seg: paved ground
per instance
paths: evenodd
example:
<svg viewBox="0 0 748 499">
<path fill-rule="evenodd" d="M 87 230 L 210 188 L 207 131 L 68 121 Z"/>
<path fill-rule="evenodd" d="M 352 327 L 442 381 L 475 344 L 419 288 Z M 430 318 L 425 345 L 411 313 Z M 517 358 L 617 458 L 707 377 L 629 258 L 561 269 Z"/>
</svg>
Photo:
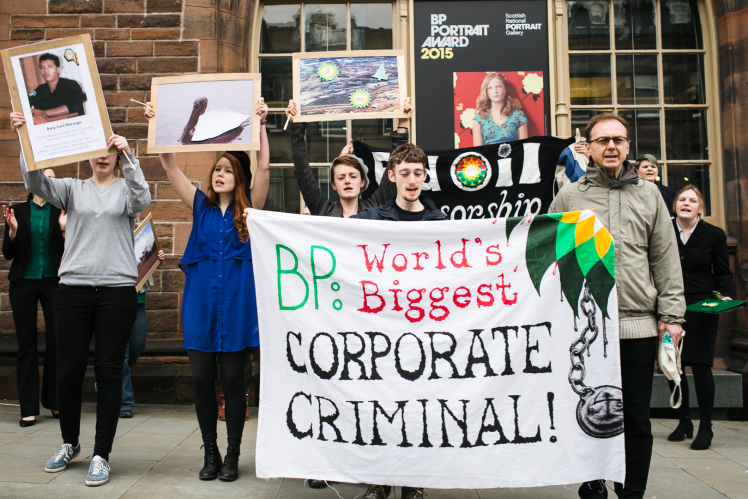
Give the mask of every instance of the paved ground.
<svg viewBox="0 0 748 499">
<path fill-rule="evenodd" d="M 93 444 L 95 414 L 93 404 L 84 404 L 81 441 L 84 455 L 74 460 L 66 471 L 56 475 L 43 472 L 43 464 L 60 446 L 60 436 L 57 421 L 44 414 L 33 428 L 19 428 L 18 407 L 7 401 L 0 405 L 0 498 L 160 498 L 221 497 L 263 499 L 333 499 L 339 497 L 334 490 L 310 490 L 299 480 L 264 481 L 254 477 L 254 448 L 257 423 L 255 411 L 246 427 L 240 466 L 240 479 L 234 483 L 198 481 L 197 473 L 202 464 L 201 442 L 193 406 L 138 405 L 133 419 L 120 420 L 114 450 L 111 456 L 112 478 L 108 484 L 98 487 L 85 487 L 84 481 Z M 653 423 L 655 435 L 654 453 L 646 498 L 711 499 L 715 498 L 748 499 L 748 422 L 715 422 L 715 443 L 709 451 L 690 451 L 688 442 L 670 443 L 665 438 L 677 422 L 672 420 L 657 420 Z M 558 486 L 529 489 L 457 490 L 427 490 L 427 499 L 498 499 L 519 498 L 556 499 L 576 497 L 576 486 Z M 337 488 L 341 498 L 352 499 L 365 491 L 363 486 L 340 484 Z M 219 426 L 219 441 L 225 441 L 225 424 Z"/>
</svg>

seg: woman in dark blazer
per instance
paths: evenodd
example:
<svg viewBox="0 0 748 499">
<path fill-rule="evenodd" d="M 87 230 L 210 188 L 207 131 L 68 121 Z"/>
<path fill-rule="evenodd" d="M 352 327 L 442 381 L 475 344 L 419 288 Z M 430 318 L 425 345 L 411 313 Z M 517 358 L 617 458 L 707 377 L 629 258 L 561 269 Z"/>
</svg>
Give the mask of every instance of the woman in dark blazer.
<svg viewBox="0 0 748 499">
<path fill-rule="evenodd" d="M 674 209 L 676 217 L 673 221 L 681 260 L 686 304 L 689 305 L 714 296 L 713 291 L 717 291 L 726 299 L 734 295 L 733 275 L 729 265 L 726 236 L 723 230 L 701 220 L 704 204 L 702 193 L 694 185 L 687 185 L 675 195 Z M 691 445 L 693 450 L 704 450 L 709 448 L 713 436 L 711 420 L 714 401 L 715 387 L 712 371 L 719 315 L 695 312 L 685 312 L 685 329 L 688 333 L 684 339 L 681 357 L 682 365 L 691 367 L 699 406 L 700 420 L 698 432 Z M 678 409 L 679 425 L 667 438 L 671 441 L 680 441 L 693 436 L 693 424 L 689 417 L 689 405 L 687 380 L 685 374 L 681 379 L 682 406 Z M 671 381 L 671 391 L 674 386 Z"/>
<path fill-rule="evenodd" d="M 57 354 L 53 306 L 54 296 L 58 283 L 58 271 L 64 249 L 64 234 L 66 218 L 64 212 L 30 193 L 27 202 L 3 208 L 5 227 L 2 249 L 3 256 L 12 262 L 8 275 L 10 304 L 12 309 L 18 345 L 17 362 L 17 387 L 21 410 L 20 426 L 25 427 L 33 425 L 39 412 L 39 376 L 37 346 L 37 302 L 41 302 L 46 328 L 46 344 L 41 396 L 42 406 L 51 410 L 53 416 L 57 418 L 56 377 Z M 47 168 L 44 174 L 54 178 L 54 172 Z"/>
</svg>

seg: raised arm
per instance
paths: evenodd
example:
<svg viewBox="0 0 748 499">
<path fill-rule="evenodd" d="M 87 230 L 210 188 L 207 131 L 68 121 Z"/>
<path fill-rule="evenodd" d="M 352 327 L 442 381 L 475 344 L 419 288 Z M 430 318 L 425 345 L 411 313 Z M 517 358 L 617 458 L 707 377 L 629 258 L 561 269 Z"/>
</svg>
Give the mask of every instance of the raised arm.
<svg viewBox="0 0 748 499">
<path fill-rule="evenodd" d="M 253 185 L 250 194 L 253 209 L 262 209 L 266 201 L 269 185 L 269 166 L 270 160 L 268 136 L 267 138 L 266 122 L 268 111 L 268 107 L 263 98 L 260 98 L 257 108 L 256 113 L 260 115 L 261 124 L 260 135 L 260 149 L 257 154 L 257 167 L 254 176 Z"/>
<path fill-rule="evenodd" d="M 160 153 L 159 157 L 172 187 L 182 202 L 192 211 L 196 189 L 183 172 L 178 167 L 176 161 L 175 153 Z M 148 119 L 155 117 L 155 110 L 149 101 L 146 106 L 145 115 Z"/>
<path fill-rule="evenodd" d="M 57 179 L 46 177 L 41 169 L 30 172 L 27 169 L 23 153 L 20 154 L 20 165 L 26 189 L 36 195 L 49 202 L 54 206 L 63 210 L 67 210 L 67 204 L 72 186 L 73 179 Z M 17 133 L 19 126 L 25 126 L 26 120 L 22 113 L 12 112 L 10 116 L 11 129 Z"/>
<path fill-rule="evenodd" d="M 127 189 L 127 209 L 129 217 L 135 217 L 149 206 L 151 202 L 150 190 L 135 154 L 130 150 L 126 138 L 122 136 L 112 135 L 108 141 L 107 147 L 116 147 L 120 154 L 120 159 Z"/>
<path fill-rule="evenodd" d="M 402 104 L 402 111 L 409 114 L 407 118 L 400 118 L 396 120 L 396 127 L 390 135 L 391 139 L 391 151 L 403 144 L 408 143 L 409 139 L 410 118 L 413 114 L 414 109 L 411 103 L 411 98 L 407 97 Z M 396 188 L 395 183 L 390 180 L 386 170 L 378 181 L 378 188 L 367 200 L 366 206 L 374 207 L 383 204 L 396 195 Z"/>
<path fill-rule="evenodd" d="M 322 192 L 309 164 L 304 139 L 306 124 L 302 123 L 293 123 L 290 125 L 291 145 L 292 154 L 294 165 L 294 175 L 307 207 L 312 215 L 318 215 L 324 211 L 329 210 L 332 204 L 326 196 Z M 292 99 L 285 112 L 289 116 L 295 116 L 296 112 L 296 104 Z"/>
</svg>

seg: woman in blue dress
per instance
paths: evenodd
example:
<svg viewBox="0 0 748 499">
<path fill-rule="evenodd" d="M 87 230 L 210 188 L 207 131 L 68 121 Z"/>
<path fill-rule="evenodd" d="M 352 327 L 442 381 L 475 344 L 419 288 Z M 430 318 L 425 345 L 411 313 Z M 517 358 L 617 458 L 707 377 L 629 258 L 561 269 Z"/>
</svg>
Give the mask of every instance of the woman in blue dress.
<svg viewBox="0 0 748 499">
<path fill-rule="evenodd" d="M 160 154 L 160 159 L 174 190 L 193 215 L 192 229 L 180 266 L 186 276 L 182 307 L 184 347 L 188 352 L 192 373 L 196 413 L 205 449 L 204 466 L 198 475 L 201 480 L 221 479 L 229 482 L 238 478 L 238 459 L 245 419 L 246 403 L 244 381 L 244 369 L 249 348 L 259 347 L 259 339 L 251 246 L 243 212 L 247 207 L 262 208 L 266 200 L 269 183 L 269 149 L 265 125 L 268 108 L 261 98 L 256 111 L 261 118 L 260 146 L 253 188 L 249 157 L 245 152 L 224 152 L 211 168 L 204 192 L 196 188 L 178 167 L 174 154 Z M 223 464 L 217 443 L 216 363 L 220 354 L 221 381 L 224 392 L 228 447 Z M 145 117 L 155 117 L 154 108 L 148 103 Z"/>
<path fill-rule="evenodd" d="M 507 81 L 504 75 L 500 73 L 490 73 L 485 77 L 481 86 L 481 90 L 476 102 L 475 114 L 472 128 L 473 146 L 487 145 L 528 138 L 528 121 L 518 100 L 509 95 Z"/>
</svg>

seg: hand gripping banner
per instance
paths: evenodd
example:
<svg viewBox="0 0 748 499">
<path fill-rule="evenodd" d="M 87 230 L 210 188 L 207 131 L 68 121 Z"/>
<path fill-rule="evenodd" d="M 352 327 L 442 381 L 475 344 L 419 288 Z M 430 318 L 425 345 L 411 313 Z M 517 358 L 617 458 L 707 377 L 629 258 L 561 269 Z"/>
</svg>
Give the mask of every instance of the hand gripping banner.
<svg viewBox="0 0 748 499">
<path fill-rule="evenodd" d="M 253 254 L 262 354 L 260 404 L 256 453 L 256 476 L 263 478 L 285 477 L 435 488 L 527 487 L 581 482 L 595 479 L 624 480 L 624 443 L 613 240 L 592 211 L 502 219 L 402 223 L 301 216 L 252 210 L 248 222 Z"/>
</svg>

